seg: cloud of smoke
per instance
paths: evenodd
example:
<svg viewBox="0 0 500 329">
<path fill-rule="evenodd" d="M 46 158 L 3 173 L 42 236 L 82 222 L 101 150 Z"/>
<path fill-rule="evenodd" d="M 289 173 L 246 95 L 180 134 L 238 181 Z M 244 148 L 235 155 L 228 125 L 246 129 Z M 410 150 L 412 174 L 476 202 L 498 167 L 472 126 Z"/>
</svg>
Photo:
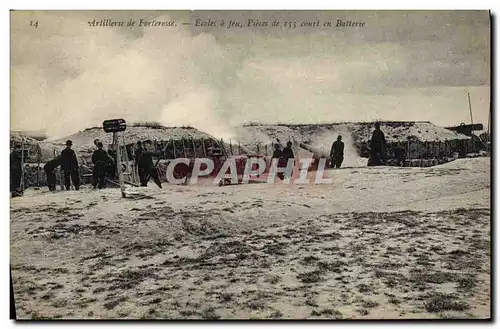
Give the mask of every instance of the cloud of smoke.
<svg viewBox="0 0 500 329">
<path fill-rule="evenodd" d="M 53 138 L 62 137 L 91 126 L 98 126 L 106 119 L 123 118 L 129 122 L 138 121 L 157 121 L 168 126 L 190 125 L 221 137 L 231 134 L 231 129 L 217 113 L 220 90 L 227 86 L 226 79 L 232 75 L 231 59 L 210 34 L 192 35 L 185 28 L 145 28 L 139 36 L 124 28 L 119 29 L 88 27 L 87 21 L 96 17 L 58 15 L 58 13 L 36 12 L 28 18 L 21 14 L 13 17 L 12 50 L 12 110 L 11 123 L 12 129 L 35 130 L 43 129 Z M 43 21 L 36 34 L 22 26 L 27 20 Z M 169 20 L 168 16 L 156 17 L 156 21 Z"/>
<path fill-rule="evenodd" d="M 353 38 L 329 33 L 290 34 L 288 30 L 277 36 L 264 35 L 257 31 L 242 29 L 238 33 L 223 29 L 189 30 L 181 26 L 164 28 L 88 27 L 88 20 L 109 18 L 127 21 L 129 17 L 168 20 L 169 16 L 138 12 L 13 12 L 11 18 L 11 130 L 45 130 L 51 138 L 63 137 L 92 126 L 99 126 L 105 119 L 122 118 L 128 121 L 157 121 L 168 126 L 190 125 L 220 138 L 235 140 L 234 126 L 253 121 L 268 123 L 319 123 L 344 121 L 401 120 L 428 120 L 439 125 L 452 125 L 469 121 L 469 109 L 466 94 L 470 91 L 475 123 L 489 121 L 489 86 L 448 86 L 437 80 L 429 85 L 407 82 L 416 74 L 407 74 L 408 62 L 425 81 L 430 77 L 442 77 L 441 70 L 433 70 L 447 61 L 435 61 L 433 54 L 445 48 L 437 41 L 426 44 L 429 65 L 423 66 L 415 63 L 425 49 L 410 40 L 406 42 L 350 42 Z M 488 65 L 484 65 L 482 57 L 475 55 L 472 67 L 480 78 Z M 465 71 L 460 68 L 446 73 L 459 72 L 459 79 L 451 74 L 445 82 L 460 80 Z M 349 142 L 345 133 L 346 165 L 351 161 Z M 475 38 L 466 38 L 463 48 L 475 54 L 476 50 L 466 42 Z M 44 22 L 36 28 L 29 27 L 28 21 Z M 324 148 L 328 149 L 336 136 L 332 136 Z M 355 33 L 368 33 L 376 31 L 366 29 Z"/>
<path fill-rule="evenodd" d="M 322 134 L 317 137 L 314 142 L 312 146 L 318 150 L 322 150 L 322 157 L 329 157 L 332 144 L 337 138 L 339 135 L 342 136 L 342 140 L 344 143 L 344 160 L 341 167 L 358 167 L 363 165 L 366 161 L 366 159 L 361 158 L 357 151 L 352 134 L 347 128 L 342 129 L 338 129 L 334 131 L 329 131 Z"/>
</svg>

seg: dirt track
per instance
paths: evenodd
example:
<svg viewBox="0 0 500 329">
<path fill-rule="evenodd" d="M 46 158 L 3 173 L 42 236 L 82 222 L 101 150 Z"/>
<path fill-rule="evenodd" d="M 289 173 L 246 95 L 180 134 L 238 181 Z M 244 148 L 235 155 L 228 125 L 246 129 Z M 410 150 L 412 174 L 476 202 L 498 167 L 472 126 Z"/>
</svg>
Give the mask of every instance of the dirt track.
<svg viewBox="0 0 500 329">
<path fill-rule="evenodd" d="M 151 186 L 142 192 L 153 196 L 139 200 L 121 200 L 116 189 L 97 191 L 86 190 L 54 193 L 29 191 L 25 197 L 13 199 L 11 206 L 11 259 L 18 317 L 23 318 L 333 318 L 434 318 L 438 317 L 489 318 L 490 288 L 490 175 L 489 158 L 463 160 L 433 168 L 347 168 L 332 173 L 335 184 L 310 186 L 257 184 L 221 187 L 201 186 L 167 186 L 163 191 Z"/>
</svg>

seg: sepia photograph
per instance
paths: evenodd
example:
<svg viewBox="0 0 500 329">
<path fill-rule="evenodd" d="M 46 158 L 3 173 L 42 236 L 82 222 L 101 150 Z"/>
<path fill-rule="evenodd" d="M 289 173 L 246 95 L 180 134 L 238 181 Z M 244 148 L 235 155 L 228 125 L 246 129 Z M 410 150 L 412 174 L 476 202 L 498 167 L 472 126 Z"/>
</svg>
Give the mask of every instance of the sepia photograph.
<svg viewBox="0 0 500 329">
<path fill-rule="evenodd" d="M 10 259 L 11 295 L 16 320 L 446 320 L 492 320 L 491 143 L 491 48 L 492 12 L 484 10 L 10 10 Z"/>
</svg>

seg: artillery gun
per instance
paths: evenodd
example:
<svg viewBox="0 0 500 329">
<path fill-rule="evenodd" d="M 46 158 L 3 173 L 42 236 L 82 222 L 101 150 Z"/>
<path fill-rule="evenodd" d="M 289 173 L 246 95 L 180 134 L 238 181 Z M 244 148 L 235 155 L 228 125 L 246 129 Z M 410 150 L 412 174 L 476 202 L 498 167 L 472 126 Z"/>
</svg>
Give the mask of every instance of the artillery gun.
<svg viewBox="0 0 500 329">
<path fill-rule="evenodd" d="M 319 148 L 311 146 L 301 142 L 299 145 L 302 148 L 312 153 L 313 153 L 313 162 L 310 167 L 309 170 L 315 170 L 318 168 L 320 159 L 322 158 L 326 158 L 327 159 L 326 163 L 326 167 L 330 168 L 331 166 L 330 155 L 328 151 L 323 148 Z"/>
</svg>

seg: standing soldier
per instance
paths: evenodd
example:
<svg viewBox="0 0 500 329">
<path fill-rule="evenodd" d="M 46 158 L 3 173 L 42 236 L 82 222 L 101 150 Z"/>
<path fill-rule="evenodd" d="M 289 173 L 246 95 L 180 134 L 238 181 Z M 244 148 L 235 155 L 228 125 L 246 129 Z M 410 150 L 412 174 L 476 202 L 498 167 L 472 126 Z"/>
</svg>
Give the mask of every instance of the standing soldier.
<svg viewBox="0 0 500 329">
<path fill-rule="evenodd" d="M 279 144 L 274 144 L 274 151 L 272 155 L 272 159 L 273 158 L 279 159 L 281 157 L 282 153 L 282 152 L 281 148 Z"/>
<path fill-rule="evenodd" d="M 64 181 L 66 190 L 70 190 L 71 180 L 75 186 L 75 190 L 79 190 L 80 184 L 78 163 L 77 158 L 75 152 L 71 149 L 72 145 L 72 141 L 68 140 L 66 143 L 66 147 L 61 153 L 61 167 L 64 173 Z"/>
<path fill-rule="evenodd" d="M 22 167 L 22 152 L 19 145 L 15 144 L 13 149 L 10 155 L 10 191 L 12 197 L 17 197 L 22 195 L 24 193 L 20 189 L 23 168 Z"/>
<path fill-rule="evenodd" d="M 140 160 L 141 156 L 144 151 L 144 149 L 141 141 L 138 141 L 137 143 L 137 147 L 135 151 L 134 156 L 135 166 L 137 167 L 137 171 L 139 176 L 140 182 L 142 183 L 144 175 L 144 168 L 141 167 Z"/>
<path fill-rule="evenodd" d="M 342 141 L 342 137 L 340 134 L 332 145 L 330 155 L 332 168 L 340 168 L 342 163 L 344 159 L 344 144 Z"/>
<path fill-rule="evenodd" d="M 92 157 L 92 162 L 94 165 L 93 171 L 92 182 L 93 188 L 97 188 L 102 189 L 105 185 L 106 174 L 108 165 L 113 162 L 112 158 L 108 154 L 107 152 L 103 150 L 103 146 L 102 142 L 98 141 L 95 145 L 99 148 L 93 152 Z"/>
<path fill-rule="evenodd" d="M 293 145 L 291 141 L 287 141 L 287 146 L 282 150 L 283 166 L 286 167 L 289 159 L 294 159 L 295 157 L 292 146 Z M 286 174 L 288 174 L 285 176 L 290 177 L 292 173 L 292 172 L 287 172 Z M 292 171 L 293 171 L 294 164 L 292 162 Z"/>
<path fill-rule="evenodd" d="M 140 168 L 139 173 L 141 184 L 141 186 L 146 186 L 152 176 L 154 181 L 158 186 L 159 188 L 163 188 L 159 177 L 157 168 L 154 165 L 153 160 L 153 156 L 161 156 L 163 152 L 153 152 L 149 150 L 151 144 L 146 144 L 138 160 L 138 167 Z"/>
<path fill-rule="evenodd" d="M 138 141 L 137 143 L 137 147 L 135 151 L 135 159 L 136 164 L 138 164 L 140 157 L 144 150 L 143 145 L 141 141 Z"/>
<path fill-rule="evenodd" d="M 280 144 L 274 144 L 274 151 L 272 155 L 271 161 L 272 163 L 273 159 L 277 159 L 277 167 L 283 167 L 284 158 L 282 156 L 282 152 Z M 277 175 L 282 181 L 284 178 L 284 173 L 281 172 L 277 173 Z"/>
<path fill-rule="evenodd" d="M 371 163 L 374 165 L 386 164 L 385 148 L 386 146 L 386 141 L 384 133 L 380 129 L 380 123 L 376 121 L 375 125 L 375 129 L 373 132 L 372 137 L 370 143 L 370 153 Z"/>
<path fill-rule="evenodd" d="M 112 159 L 112 163 L 109 163 L 111 164 L 107 166 L 107 170 L 106 170 L 109 177 L 116 178 L 118 174 L 117 169 L 116 162 L 117 164 L 117 154 L 116 150 L 113 149 L 113 146 L 111 146 L 108 150 L 107 152 L 110 158 Z"/>
<path fill-rule="evenodd" d="M 46 174 L 48 189 L 49 187 L 49 191 L 55 191 L 56 189 L 56 176 L 54 172 L 54 171 L 61 163 L 61 155 L 60 155 L 55 158 L 47 162 L 44 166 L 44 170 Z"/>
<path fill-rule="evenodd" d="M 403 167 L 405 166 L 406 154 L 406 150 L 402 147 L 399 146 L 394 149 L 394 154 L 396 159 L 397 165 L 398 166 Z"/>
</svg>

